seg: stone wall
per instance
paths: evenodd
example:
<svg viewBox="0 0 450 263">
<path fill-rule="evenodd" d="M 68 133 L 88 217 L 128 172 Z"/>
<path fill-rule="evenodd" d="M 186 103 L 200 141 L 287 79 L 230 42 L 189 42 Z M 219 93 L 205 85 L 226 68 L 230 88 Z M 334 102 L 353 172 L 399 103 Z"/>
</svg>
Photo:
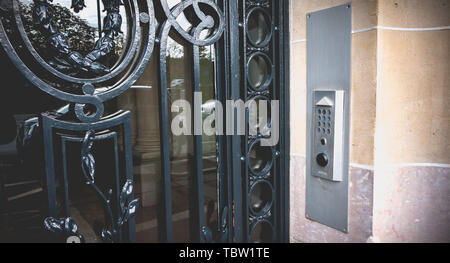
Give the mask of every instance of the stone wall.
<svg viewBox="0 0 450 263">
<path fill-rule="evenodd" d="M 421 0 L 351 0 L 353 6 L 351 127 L 349 205 L 349 233 L 345 234 L 305 218 L 306 108 L 306 14 L 350 2 L 334 0 L 291 0 L 291 194 L 291 242 L 393 242 L 450 241 L 450 199 L 450 139 L 446 135 L 450 134 L 450 111 L 444 105 L 450 105 L 449 73 L 450 69 L 450 15 L 450 0 Z"/>
</svg>

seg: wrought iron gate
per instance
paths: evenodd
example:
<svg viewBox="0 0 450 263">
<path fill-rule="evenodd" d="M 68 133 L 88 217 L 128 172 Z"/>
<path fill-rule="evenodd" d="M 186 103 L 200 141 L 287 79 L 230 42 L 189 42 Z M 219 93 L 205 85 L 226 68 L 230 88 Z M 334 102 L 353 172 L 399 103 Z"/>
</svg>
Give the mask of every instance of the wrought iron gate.
<svg viewBox="0 0 450 263">
<path fill-rule="evenodd" d="M 272 121 L 268 125 L 279 125 L 280 141 L 275 147 L 261 147 L 260 142 L 265 136 L 261 129 L 257 136 L 250 135 L 247 128 L 244 137 L 236 133 L 217 137 L 218 219 L 217 230 L 207 225 L 204 209 L 202 136 L 194 135 L 194 155 L 192 183 L 193 193 L 190 197 L 191 229 L 191 242 L 286 242 L 288 238 L 288 174 L 289 116 L 287 111 L 289 95 L 286 69 L 288 64 L 288 1 L 262 0 L 186 0 L 182 1 L 152 0 L 101 0 L 106 13 L 103 23 L 100 19 L 100 1 L 71 0 L 71 8 L 76 12 L 96 6 L 99 20 L 99 36 L 92 50 L 84 56 L 70 46 L 65 35 L 59 32 L 57 21 L 54 17 L 54 3 L 50 0 L 33 0 L 34 29 L 46 37 L 45 47 L 53 52 L 43 57 L 29 39 L 22 20 L 19 0 L 1 0 L 0 43 L 18 69 L 36 86 L 49 94 L 70 104 L 56 113 L 43 113 L 37 122 L 30 124 L 28 132 L 37 127 L 42 131 L 45 150 L 46 177 L 50 216 L 43 222 L 46 228 L 68 241 L 84 241 L 69 211 L 68 147 L 79 147 L 81 177 L 97 194 L 104 207 L 105 221 L 101 234 L 104 242 L 135 242 L 134 214 L 140 203 L 133 195 L 133 171 L 130 116 L 128 112 L 120 111 L 104 117 L 105 103 L 126 91 L 142 74 L 150 59 L 157 59 L 159 72 L 159 91 L 161 162 L 162 212 L 159 218 L 159 237 L 162 242 L 173 242 L 170 157 L 169 124 L 169 106 L 166 57 L 169 34 L 175 34 L 190 46 L 193 92 L 200 92 L 200 47 L 215 45 L 215 79 L 216 99 L 225 105 L 227 100 L 264 100 L 280 102 L 279 123 Z M 101 142 L 109 142 L 112 146 L 111 160 L 113 164 L 111 183 L 96 182 L 98 173 L 95 149 Z M 116 36 L 124 30 L 127 37 L 122 53 L 114 58 Z M 180 15 L 193 16 L 198 23 L 187 31 L 177 20 Z M 64 204 L 56 204 L 58 174 L 64 193 Z M 64 208 L 63 217 L 58 211 L 59 206 Z M 235 123 L 227 122 L 226 126 L 236 127 Z M 247 127 L 249 111 L 246 112 Z"/>
</svg>

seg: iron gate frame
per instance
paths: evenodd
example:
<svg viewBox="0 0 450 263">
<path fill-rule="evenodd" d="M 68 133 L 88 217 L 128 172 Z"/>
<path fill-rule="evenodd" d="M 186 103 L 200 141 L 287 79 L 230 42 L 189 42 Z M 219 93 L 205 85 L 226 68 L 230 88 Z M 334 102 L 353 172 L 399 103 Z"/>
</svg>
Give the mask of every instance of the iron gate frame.
<svg viewBox="0 0 450 263">
<path fill-rule="evenodd" d="M 274 68 L 274 72 L 279 78 L 273 86 L 273 92 L 276 93 L 282 107 L 280 111 L 280 140 L 276 154 L 278 171 L 281 176 L 276 179 L 276 184 L 274 188 L 274 205 L 277 209 L 274 219 L 276 223 L 273 229 L 274 236 L 271 242 L 289 242 L 289 210 L 290 133 L 289 114 L 290 100 L 289 85 L 290 81 L 289 70 L 290 43 L 289 24 L 289 0 L 271 1 L 272 11 L 272 16 L 277 19 L 276 26 L 273 22 L 272 48 L 273 56 L 277 58 L 278 66 Z M 248 135 L 244 136 L 237 135 L 236 129 L 233 135 L 218 136 L 217 140 L 218 144 L 219 202 L 219 225 L 224 229 L 217 229 L 221 234 L 226 236 L 226 241 L 241 243 L 250 241 L 250 226 L 248 222 L 249 196 L 248 189 L 244 184 L 247 173 L 247 161 L 248 147 L 244 145 L 244 139 L 248 139 Z M 249 4 L 259 7 L 265 1 L 234 1 L 222 0 L 217 3 L 218 7 L 223 11 L 227 28 L 221 38 L 215 45 L 217 65 L 224 65 L 215 69 L 217 78 L 216 85 L 216 99 L 224 105 L 227 98 L 235 101 L 242 99 L 246 100 L 246 95 L 241 89 L 246 69 L 246 61 L 241 60 L 242 54 L 246 53 L 247 49 L 242 47 L 246 42 L 245 29 L 245 20 L 240 12 Z M 163 188 L 164 212 L 159 225 L 162 226 L 159 237 L 161 242 L 173 242 L 173 234 L 171 216 L 170 155 L 169 142 L 167 137 L 169 124 L 166 86 L 163 78 L 164 74 L 160 74 L 160 123 L 161 145 Z M 202 157 L 201 152 L 201 136 L 194 136 L 194 147 L 195 151 L 193 187 L 195 210 L 191 215 L 191 220 L 196 223 L 191 224 L 191 239 L 195 242 L 214 242 L 218 240 L 208 239 L 205 231 L 212 232 L 205 224 L 203 210 L 199 209 L 203 203 L 203 192 L 201 166 Z M 199 69 L 195 62 L 196 57 L 194 52 L 193 68 L 194 82 L 194 92 L 200 89 L 195 77 Z M 165 62 L 160 63 L 160 73 L 165 73 Z M 160 55 L 160 62 L 165 58 Z M 237 128 L 236 119 L 233 127 Z M 225 223 L 224 213 L 227 219 Z"/>
<path fill-rule="evenodd" d="M 194 35 L 187 34 L 177 23 L 173 13 L 182 12 L 186 7 L 178 5 L 169 10 L 167 1 L 160 1 L 167 19 L 162 25 L 159 38 L 153 38 L 152 31 L 155 17 L 148 17 L 147 13 L 132 16 L 136 23 L 147 24 L 150 35 L 148 41 L 156 48 L 149 55 L 144 53 L 142 63 L 146 65 L 150 55 L 159 61 L 160 98 L 161 162 L 164 208 L 159 222 L 160 230 L 160 241 L 167 242 L 173 241 L 170 187 L 170 155 L 168 137 L 168 110 L 167 91 L 164 78 L 165 74 L 165 49 L 164 44 L 172 27 L 191 45 L 193 55 L 192 62 L 194 91 L 199 91 L 199 46 L 215 44 L 217 62 L 216 73 L 217 99 L 222 102 L 228 99 L 235 101 L 247 99 L 246 88 L 244 94 L 241 88 L 242 84 L 246 85 L 246 59 L 242 60 L 242 53 L 246 58 L 246 5 L 252 5 L 258 7 L 264 6 L 265 0 L 221 0 L 213 2 L 206 0 L 186 0 L 186 4 L 193 7 L 201 22 Z M 220 219 L 218 232 L 221 237 L 217 240 L 212 240 L 211 230 L 205 224 L 203 209 L 199 206 L 203 205 L 202 145 L 201 136 L 194 136 L 195 161 L 194 170 L 193 206 L 191 238 L 194 242 L 250 242 L 249 208 L 248 169 L 248 136 L 239 136 L 235 130 L 235 135 L 218 136 L 218 160 L 219 182 L 219 203 Z M 277 159 L 276 164 L 272 167 L 273 183 L 273 205 L 275 209 L 273 216 L 273 242 L 289 242 L 289 169 L 290 143 L 289 108 L 290 104 L 289 81 L 289 58 L 290 54 L 289 29 L 289 0 L 278 1 L 268 0 L 272 8 L 272 39 L 271 48 L 273 67 L 272 95 L 280 100 L 280 140 L 273 157 Z M 23 64 L 13 50 L 14 56 L 9 54 L 16 65 L 32 82 L 48 93 L 75 104 L 72 109 L 81 123 L 67 123 L 63 125 L 65 129 L 83 131 L 102 122 L 103 108 L 102 103 L 118 95 L 134 82 L 143 71 L 143 66 L 121 86 L 108 93 L 94 95 L 94 85 L 96 80 L 82 80 L 66 77 L 71 81 L 82 85 L 83 96 L 64 93 L 50 87 L 40 79 L 34 78 L 32 72 Z M 218 25 L 216 35 L 204 42 L 197 37 L 203 28 L 213 27 L 207 17 L 198 7 L 198 3 L 209 4 L 217 13 L 222 24 Z M 126 112 L 122 117 L 112 118 L 112 122 L 118 121 L 123 124 L 129 137 L 129 117 Z M 82 112 L 83 104 L 94 105 L 98 110 L 93 117 Z M 42 129 L 49 129 L 57 122 L 42 116 Z M 134 241 L 134 220 L 130 219 L 130 241 Z M 48 187 L 52 187 L 52 173 L 47 168 Z M 8 39 L 1 38 L 4 48 L 11 50 Z M 130 170 L 132 160 L 126 157 L 127 170 Z M 50 214 L 55 216 L 55 207 L 50 203 Z M 45 137 L 50 146 L 49 139 L 52 135 L 46 133 Z M 49 202 L 55 195 L 49 190 Z M 55 77 L 61 77 L 57 71 Z M 110 128 L 99 125 L 100 128 Z M 6 34 L 2 30 L 2 37 Z M 128 144 L 126 151 L 130 151 Z M 128 143 L 130 138 L 124 140 Z"/>
</svg>

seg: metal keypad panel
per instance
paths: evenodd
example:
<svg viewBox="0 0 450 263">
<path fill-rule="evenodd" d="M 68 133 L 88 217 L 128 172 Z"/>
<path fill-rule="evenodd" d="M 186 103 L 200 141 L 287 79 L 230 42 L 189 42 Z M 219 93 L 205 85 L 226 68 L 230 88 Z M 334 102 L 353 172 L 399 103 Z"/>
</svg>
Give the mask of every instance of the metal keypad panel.
<svg viewBox="0 0 450 263">
<path fill-rule="evenodd" d="M 315 119 L 314 146 L 312 168 L 312 175 L 329 180 L 333 180 L 333 165 L 334 153 L 335 115 L 335 91 L 316 91 L 314 97 L 315 113 L 314 121 Z"/>
<path fill-rule="evenodd" d="M 316 117 L 317 129 L 317 133 L 321 134 L 325 137 L 326 137 L 332 134 L 334 126 L 332 122 L 333 122 L 333 117 L 335 116 L 332 116 L 334 112 L 329 108 L 323 107 L 319 107 L 317 113 L 316 112 L 317 119 Z"/>
</svg>

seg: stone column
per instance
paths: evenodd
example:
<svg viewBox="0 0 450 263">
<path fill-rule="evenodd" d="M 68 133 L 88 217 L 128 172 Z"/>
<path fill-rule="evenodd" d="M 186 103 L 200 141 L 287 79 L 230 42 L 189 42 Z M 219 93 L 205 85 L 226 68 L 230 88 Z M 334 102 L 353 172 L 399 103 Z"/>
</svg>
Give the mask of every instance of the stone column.
<svg viewBox="0 0 450 263">
<path fill-rule="evenodd" d="M 137 134 L 135 151 L 135 155 L 139 156 L 143 160 L 151 160 L 160 158 L 160 148 L 159 125 L 158 91 L 154 84 L 152 88 L 140 88 L 136 90 L 137 114 Z"/>
<path fill-rule="evenodd" d="M 131 130 L 133 148 L 135 146 L 136 142 L 137 133 L 136 108 L 136 92 L 134 89 L 130 89 L 125 92 L 125 93 L 118 97 L 117 101 L 118 109 L 121 110 L 126 110 L 130 111 L 131 115 Z"/>
<path fill-rule="evenodd" d="M 142 196 L 142 205 L 146 207 L 158 204 L 160 184 L 160 147 L 159 124 L 159 118 L 158 79 L 158 68 L 156 63 L 156 59 L 152 59 L 143 75 L 136 84 L 136 115 L 137 125 L 136 123 L 137 132 L 136 145 L 134 149 L 135 163 L 135 172 L 140 175 Z"/>
</svg>

